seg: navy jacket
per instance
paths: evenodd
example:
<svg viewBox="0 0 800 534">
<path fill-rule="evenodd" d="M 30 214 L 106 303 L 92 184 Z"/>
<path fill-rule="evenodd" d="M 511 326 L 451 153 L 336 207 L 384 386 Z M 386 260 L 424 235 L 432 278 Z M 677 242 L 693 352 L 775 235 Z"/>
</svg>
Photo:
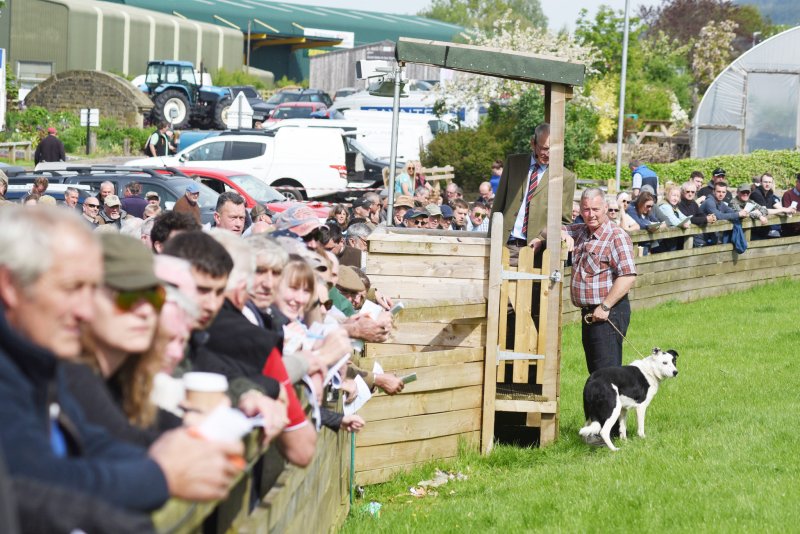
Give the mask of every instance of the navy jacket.
<svg viewBox="0 0 800 534">
<path fill-rule="evenodd" d="M 146 449 L 115 440 L 104 430 L 86 422 L 83 412 L 68 392 L 58 359 L 49 351 L 30 342 L 11 329 L 5 317 L 5 309 L 0 305 L 0 429 L 0 445 L 6 458 L 10 474 L 15 477 L 25 477 L 84 492 L 126 509 L 148 511 L 158 508 L 169 498 L 167 482 L 159 466 L 148 457 Z M 50 399 L 59 406 L 62 414 L 59 420 L 68 445 L 67 457 L 59 457 L 53 451 L 50 440 Z"/>
<path fill-rule="evenodd" d="M 144 218 L 144 210 L 149 203 L 149 202 L 142 197 L 138 196 L 131 196 L 129 197 L 125 197 L 121 199 L 121 209 L 126 211 L 130 215 L 141 219 Z"/>
</svg>

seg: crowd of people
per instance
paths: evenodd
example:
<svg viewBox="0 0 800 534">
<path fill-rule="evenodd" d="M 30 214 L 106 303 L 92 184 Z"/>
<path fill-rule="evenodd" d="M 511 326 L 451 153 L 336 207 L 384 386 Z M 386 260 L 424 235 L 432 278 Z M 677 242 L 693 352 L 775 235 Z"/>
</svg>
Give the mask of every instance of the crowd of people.
<svg viewBox="0 0 800 534">
<path fill-rule="evenodd" d="M 65 191 L 63 205 L 45 201 L 48 179 L 38 176 L 23 203 L 4 202 L 7 182 L 0 172 L 0 371 L 0 488 L 0 506 L 10 506 L 11 514 L 2 531 L 13 532 L 16 519 L 41 531 L 151 532 L 149 514 L 171 497 L 200 501 L 222 499 L 241 468 L 242 440 L 207 439 L 197 430 L 224 410 L 236 409 L 261 429 L 262 444 L 275 446 L 289 463 L 304 467 L 313 461 L 319 431 L 359 431 L 367 422 L 355 413 L 338 413 L 330 400 L 341 394 L 345 406 L 357 399 L 360 382 L 391 395 L 402 392 L 404 383 L 396 374 L 359 368 L 350 359 L 354 347 L 388 341 L 393 328 L 392 300 L 375 289 L 365 273 L 368 237 L 379 226 L 487 232 L 491 211 L 507 212 L 508 248 L 542 244 L 545 220 L 538 216 L 548 183 L 549 126 L 538 126 L 528 155 L 493 165 L 490 180 L 480 184 L 477 198 L 468 203 L 461 188 L 452 182 L 441 192 L 430 185 L 414 162 L 398 177 L 392 221 L 388 221 L 388 190 L 367 193 L 347 205 L 335 204 L 324 222 L 307 206 L 298 202 L 279 214 L 260 204 L 249 210 L 239 193 L 220 194 L 212 222 L 201 225 L 197 185 L 191 182 L 172 210 L 163 211 L 157 193 L 142 194 L 141 185 L 132 180 L 119 195 L 110 181 L 80 204 L 78 189 Z M 657 177 L 643 165 L 633 164 L 634 189 L 611 198 L 594 189 L 584 194 L 580 204 L 565 212 L 565 240 L 575 240 L 577 261 L 583 261 L 584 216 L 591 216 L 586 226 L 610 224 L 630 232 L 752 218 L 762 223 L 754 239 L 799 233 L 797 225 L 769 226 L 767 215 L 795 215 L 800 197 L 800 180 L 779 198 L 769 173 L 730 192 L 723 169 L 716 169 L 709 184 L 698 171 L 682 184 L 667 183 L 660 195 Z M 623 308 L 632 269 L 608 281 L 602 296 L 574 288 L 573 301 L 601 322 Z M 197 372 L 223 378 L 225 397 L 213 405 L 197 402 L 188 378 Z M 652 240 L 645 245 L 650 252 L 676 250 L 683 240 Z M 695 247 L 712 244 L 727 238 L 712 231 L 696 236 Z M 628 312 L 618 316 L 619 326 L 626 331 Z M 630 246 L 617 229 L 613 239 Z M 590 370 L 598 364 L 586 349 Z M 503 194 L 499 206 L 494 199 L 499 185 Z M 527 195 L 511 191 L 514 180 Z"/>
<path fill-rule="evenodd" d="M 156 198 L 142 199 L 133 181 L 121 201 L 110 183 L 80 205 L 0 204 L 0 399 L 2 503 L 15 502 L 8 520 L 18 519 L 28 531 L 68 531 L 150 532 L 153 528 L 148 515 L 172 497 L 198 501 L 223 499 L 242 465 L 232 460 L 243 454 L 241 440 L 203 439 L 204 424 L 234 408 L 261 429 L 262 445 L 275 446 L 289 463 L 306 467 L 314 458 L 319 431 L 359 431 L 367 423 L 358 414 L 337 412 L 331 399 L 341 395 L 345 408 L 357 398 L 361 380 L 369 389 L 397 395 L 405 383 L 393 373 L 359 368 L 350 360 L 354 347 L 387 341 L 393 329 L 392 300 L 373 288 L 363 269 L 366 241 L 373 228 L 371 216 L 381 197 L 373 193 L 345 213 L 335 212 L 325 225 L 307 205 L 297 203 L 278 215 L 261 206 L 247 211 L 244 199 L 233 191 L 220 195 L 212 223 L 203 226 L 191 211 L 161 211 Z M 226 398 L 210 406 L 196 401 L 189 379 L 199 372 L 224 379 Z M 196 205 L 196 194 L 189 185 L 186 205 Z M 12 522 L 0 530 L 14 533 Z"/>
<path fill-rule="evenodd" d="M 796 184 L 778 196 L 773 176 L 769 172 L 753 178 L 752 183 L 744 183 L 732 189 L 726 181 L 726 171 L 720 167 L 713 171 L 711 180 L 707 183 L 702 172 L 695 170 L 683 184 L 666 182 L 660 195 L 657 176 L 645 166 L 634 162 L 630 165 L 634 174 L 634 185 L 631 193 L 624 191 L 611 198 L 607 198 L 609 219 L 629 232 L 643 230 L 653 234 L 671 227 L 688 228 L 692 226 L 706 226 L 717 221 L 728 221 L 734 223 L 750 218 L 756 225 L 752 233 L 752 240 L 767 239 L 800 234 L 799 224 L 769 225 L 767 216 L 772 215 L 792 216 L 796 214 L 800 195 L 800 173 L 796 177 Z M 683 238 L 658 239 L 654 234 L 650 240 L 640 243 L 645 254 L 680 250 L 683 246 Z M 693 248 L 731 242 L 732 231 L 711 231 L 693 237 Z M 576 203 L 573 213 L 575 222 L 581 222 Z M 635 178 L 638 173 L 645 173 L 645 180 Z"/>
</svg>

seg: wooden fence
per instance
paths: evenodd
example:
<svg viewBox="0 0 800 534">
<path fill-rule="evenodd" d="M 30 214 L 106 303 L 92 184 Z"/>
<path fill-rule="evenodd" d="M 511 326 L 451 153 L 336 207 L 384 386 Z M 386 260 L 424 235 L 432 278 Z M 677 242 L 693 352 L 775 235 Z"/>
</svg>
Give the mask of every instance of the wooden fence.
<svg viewBox="0 0 800 534">
<path fill-rule="evenodd" d="M 299 468 L 287 464 L 274 445 L 265 451 L 258 446 L 259 431 L 254 431 L 245 439 L 247 467 L 233 484 L 229 496 L 221 502 L 195 503 L 172 499 L 152 517 L 157 530 L 160 534 L 229 533 L 277 533 L 310 532 L 317 533 L 334 532 L 341 526 L 349 511 L 350 453 L 350 438 L 346 432 L 335 433 L 323 427 L 319 435 L 314 459 L 307 468 Z M 254 491 L 256 496 L 255 504 L 251 499 Z"/>
<path fill-rule="evenodd" d="M 374 286 L 387 296 L 404 301 L 406 308 L 398 317 L 396 332 L 387 344 L 367 344 L 357 363 L 368 370 L 378 361 L 386 371 L 401 374 L 416 372 L 419 380 L 408 384 L 401 395 L 375 394 L 360 412 L 369 424 L 356 438 L 355 468 L 357 484 L 384 482 L 394 474 L 428 461 L 455 457 L 461 448 L 486 451 L 493 437 L 494 411 L 505 406 L 492 386 L 501 380 L 495 360 L 498 347 L 487 339 L 487 324 L 498 330 L 501 316 L 488 315 L 490 240 L 481 234 L 391 229 L 370 235 L 367 271 Z M 286 465 L 275 449 L 258 450 L 255 434 L 247 439 L 248 470 L 236 482 L 228 499 L 220 503 L 198 504 L 172 500 L 153 517 L 160 533 L 223 532 L 331 532 L 341 525 L 349 509 L 350 451 L 348 434 L 322 430 L 313 464 L 304 470 Z M 800 236 L 750 241 L 747 252 L 739 255 L 727 244 L 636 257 L 638 278 L 630 297 L 634 310 L 673 300 L 688 301 L 740 290 L 781 278 L 800 278 Z M 540 402 L 541 428 L 553 439 L 557 434 L 558 396 L 558 367 L 555 359 L 554 384 L 536 379 L 554 392 Z M 652 239 L 681 238 L 687 239 L 702 233 L 731 230 L 731 223 L 720 222 L 708 227 L 666 230 L 653 236 L 645 232 L 634 232 L 631 239 L 638 244 Z M 578 311 L 569 301 L 569 268 L 565 268 L 562 289 L 562 321 L 578 321 Z M 546 367 L 515 368 L 513 363 L 503 372 L 507 375 L 530 373 L 550 375 Z M 798 218 L 770 217 L 769 224 L 794 223 Z M 256 490 L 257 503 L 251 510 L 250 489 Z M 755 225 L 744 220 L 744 229 L 748 235 Z M 500 284 L 492 283 L 492 292 L 502 292 Z"/>
<path fill-rule="evenodd" d="M 370 370 L 376 361 L 387 371 L 402 375 L 417 372 L 418 380 L 407 385 L 402 394 L 390 397 L 382 393 L 376 394 L 360 412 L 369 423 L 356 439 L 356 479 L 358 484 L 370 484 L 385 481 L 396 473 L 432 459 L 456 457 L 460 446 L 477 451 L 480 445 L 486 337 L 486 305 L 489 240 L 483 237 L 466 237 L 464 233 L 407 231 L 390 229 L 388 233 L 370 235 L 367 271 L 373 285 L 384 294 L 404 302 L 407 308 L 397 318 L 397 330 L 386 344 L 367 344 L 359 366 Z"/>
<path fill-rule="evenodd" d="M 636 248 L 636 262 L 638 274 L 635 285 L 629 294 L 632 309 L 650 308 L 668 301 L 686 302 L 742 290 L 782 278 L 800 278 L 800 261 L 796 255 L 800 250 L 800 236 L 752 240 L 752 229 L 766 226 L 748 219 L 741 222 L 748 241 L 748 249 L 742 254 L 736 253 L 731 244 L 720 244 L 690 249 L 694 237 L 705 233 L 729 231 L 733 227 L 731 223 L 722 221 L 703 227 L 693 226 L 688 229 L 674 228 L 652 234 L 644 230 L 630 233 Z M 685 249 L 671 252 L 658 253 L 641 256 L 641 245 L 653 239 L 663 240 L 669 238 L 684 239 Z M 564 322 L 573 322 L 579 320 L 580 311 L 571 303 L 568 289 L 571 268 L 565 270 L 565 290 L 562 296 Z M 798 222 L 800 216 L 790 217 L 771 215 L 767 226 Z"/>
</svg>

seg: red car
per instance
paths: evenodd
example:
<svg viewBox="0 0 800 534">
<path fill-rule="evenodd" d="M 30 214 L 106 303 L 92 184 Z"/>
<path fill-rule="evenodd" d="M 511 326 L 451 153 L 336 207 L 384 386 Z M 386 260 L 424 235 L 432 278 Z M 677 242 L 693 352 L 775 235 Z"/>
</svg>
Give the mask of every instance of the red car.
<svg viewBox="0 0 800 534">
<path fill-rule="evenodd" d="M 277 106 L 270 114 L 266 121 L 268 123 L 277 122 L 284 119 L 297 118 L 310 118 L 312 113 L 328 109 L 323 102 L 285 102 Z"/>
<path fill-rule="evenodd" d="M 189 176 L 198 176 L 203 184 L 220 194 L 227 191 L 237 191 L 245 200 L 246 206 L 249 210 L 258 203 L 264 205 L 274 212 L 279 213 L 284 211 L 295 202 L 287 200 L 279 191 L 253 176 L 236 171 L 187 167 L 181 167 L 180 171 Z M 301 202 L 311 208 L 317 217 L 323 220 L 327 219 L 332 204 L 315 201 Z"/>
</svg>

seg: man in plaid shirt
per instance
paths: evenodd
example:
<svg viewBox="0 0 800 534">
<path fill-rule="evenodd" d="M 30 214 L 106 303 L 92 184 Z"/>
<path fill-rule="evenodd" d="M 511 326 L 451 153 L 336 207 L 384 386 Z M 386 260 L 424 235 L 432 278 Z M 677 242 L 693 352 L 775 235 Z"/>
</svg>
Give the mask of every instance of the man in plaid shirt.
<svg viewBox="0 0 800 534">
<path fill-rule="evenodd" d="M 630 320 L 630 307 L 627 294 L 635 282 L 636 272 L 631 239 L 623 229 L 609 220 L 607 213 L 607 204 L 602 191 L 596 188 L 584 190 L 581 197 L 580 210 L 585 223 L 568 225 L 564 229 L 570 241 L 575 240 L 572 255 L 571 301 L 582 311 L 582 338 L 589 374 L 602 367 L 622 366 L 622 336 L 614 329 L 614 325 L 625 336 Z"/>
</svg>

